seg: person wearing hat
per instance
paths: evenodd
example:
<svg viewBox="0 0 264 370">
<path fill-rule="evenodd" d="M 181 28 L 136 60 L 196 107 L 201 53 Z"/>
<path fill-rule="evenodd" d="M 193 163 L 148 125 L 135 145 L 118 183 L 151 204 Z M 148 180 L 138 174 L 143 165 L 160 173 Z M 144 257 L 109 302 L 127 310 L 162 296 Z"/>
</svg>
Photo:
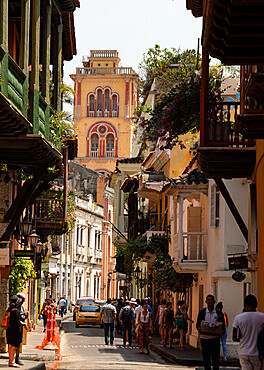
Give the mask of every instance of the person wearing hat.
<svg viewBox="0 0 264 370">
<path fill-rule="evenodd" d="M 21 320 L 25 325 L 26 326 L 25 322 L 28 317 L 28 311 L 25 310 L 23 306 L 26 297 L 24 293 L 17 293 L 17 297 L 21 299 L 21 301 L 18 306 L 18 308 L 20 311 L 20 316 Z M 20 352 L 21 353 L 20 348 L 20 346 L 16 351 L 15 363 L 22 366 L 25 365 L 20 361 L 19 357 Z M 24 340 L 23 339 L 23 327 L 21 327 L 21 344 Z"/>
<path fill-rule="evenodd" d="M 21 320 L 21 318 L 20 311 L 18 307 L 21 303 L 22 301 L 23 300 L 16 295 L 11 297 L 9 307 L 7 311 L 10 312 L 9 321 L 10 326 L 6 331 L 6 336 L 8 345 L 9 361 L 9 367 L 20 367 L 20 365 L 15 362 L 14 357 L 14 356 L 22 341 L 21 331 L 24 324 Z"/>
</svg>

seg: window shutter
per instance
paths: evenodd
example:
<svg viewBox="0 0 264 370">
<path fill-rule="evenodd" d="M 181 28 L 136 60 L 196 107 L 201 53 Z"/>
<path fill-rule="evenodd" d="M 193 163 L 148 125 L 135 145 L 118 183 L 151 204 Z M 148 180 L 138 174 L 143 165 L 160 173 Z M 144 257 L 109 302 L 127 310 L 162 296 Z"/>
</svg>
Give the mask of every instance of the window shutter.
<svg viewBox="0 0 264 370">
<path fill-rule="evenodd" d="M 216 190 L 215 185 L 212 185 L 211 188 L 211 224 L 210 222 L 211 227 L 215 227 L 216 226 L 215 223 L 215 217 L 216 215 L 215 210 Z"/>
</svg>

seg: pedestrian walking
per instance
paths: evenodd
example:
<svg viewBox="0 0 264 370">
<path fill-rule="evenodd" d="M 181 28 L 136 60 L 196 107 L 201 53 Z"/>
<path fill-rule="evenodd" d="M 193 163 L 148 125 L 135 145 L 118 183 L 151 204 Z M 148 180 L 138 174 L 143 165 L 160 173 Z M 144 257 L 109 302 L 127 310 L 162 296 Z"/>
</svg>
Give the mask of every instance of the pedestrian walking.
<svg viewBox="0 0 264 370">
<path fill-rule="evenodd" d="M 66 295 L 64 295 L 63 298 L 64 299 L 66 303 L 65 314 L 67 313 L 68 307 L 68 298 L 67 300 Z"/>
<path fill-rule="evenodd" d="M 62 318 L 66 310 L 66 302 L 64 298 L 62 297 L 61 297 L 58 303 L 59 313 Z"/>
<path fill-rule="evenodd" d="M 215 299 L 213 295 L 209 294 L 206 298 L 206 303 L 207 307 L 199 311 L 197 321 L 196 327 L 200 335 L 202 351 L 204 366 L 205 370 L 211 370 L 211 359 L 212 357 L 213 370 L 219 370 L 220 346 L 220 337 L 224 332 L 224 316 L 222 312 L 215 309 Z M 219 325 L 214 325 L 215 328 L 220 325 L 220 331 L 219 329 L 220 334 L 211 334 L 210 331 L 206 333 L 205 329 L 201 330 L 202 322 L 205 322 L 207 328 L 208 326 L 209 330 L 213 327 L 209 324 L 219 324 Z"/>
<path fill-rule="evenodd" d="M 122 307 L 124 307 L 123 299 L 122 298 L 118 298 L 120 299 L 117 299 L 117 303 L 115 305 L 117 313 L 117 317 L 118 319 L 119 317 L 120 311 Z M 116 330 L 117 334 L 122 334 L 122 325 L 121 325 L 119 320 L 117 319 Z"/>
<path fill-rule="evenodd" d="M 44 333 L 46 331 L 47 323 L 47 315 L 46 308 L 48 300 L 49 299 L 45 299 L 45 300 L 42 306 L 40 313 L 40 315 L 42 315 L 44 329 L 43 330 Z"/>
<path fill-rule="evenodd" d="M 139 317 L 141 312 L 142 312 L 144 304 L 145 304 L 145 300 L 141 300 L 139 306 L 135 308 L 135 312 L 134 310 L 135 316 L 135 322 L 136 330 L 135 328 L 136 340 L 136 344 L 139 344 Z"/>
<path fill-rule="evenodd" d="M 188 327 L 187 320 L 193 322 L 193 320 L 189 318 L 188 313 L 187 315 L 187 310 L 185 301 L 181 300 L 179 300 L 177 304 L 178 307 L 176 311 L 176 315 L 175 324 L 178 328 L 180 334 L 179 347 L 180 350 L 184 350 L 184 339 L 185 333 Z"/>
<path fill-rule="evenodd" d="M 150 302 L 149 298 L 145 298 L 145 303 L 147 304 L 148 310 L 152 315 L 153 312 L 151 305 L 150 307 Z"/>
<path fill-rule="evenodd" d="M 225 322 L 225 332 L 223 336 L 221 336 L 221 340 L 223 352 L 224 361 L 227 361 L 227 348 L 226 344 L 227 338 L 227 329 L 229 324 L 228 320 L 228 316 L 227 315 L 223 310 L 223 304 L 224 303 L 220 302 L 216 304 L 216 309 L 221 311 L 223 313 Z"/>
<path fill-rule="evenodd" d="M 7 312 L 9 312 L 9 328 L 7 328 L 6 333 L 7 342 L 8 346 L 9 360 L 9 367 L 20 367 L 20 365 L 15 362 L 15 358 L 14 357 L 17 350 L 22 342 L 22 334 L 21 336 L 22 329 L 22 325 L 25 325 L 21 320 L 20 310 L 19 305 L 22 301 L 22 299 L 16 296 L 16 295 L 11 297 L 10 302 L 9 308 L 8 308 Z"/>
<path fill-rule="evenodd" d="M 122 307 L 120 311 L 119 318 L 121 325 L 122 323 L 123 339 L 123 344 L 124 348 L 126 345 L 127 339 L 128 337 L 128 342 L 130 347 L 132 344 L 132 325 L 134 324 L 135 320 L 134 312 L 133 308 L 130 307 L 130 303 L 131 302 L 127 301 L 125 303 L 125 307 Z"/>
<path fill-rule="evenodd" d="M 264 313 L 258 312 L 257 309 L 257 305 L 258 305 L 256 297 L 251 294 L 245 297 L 244 304 L 245 312 L 242 313 L 236 316 L 233 325 L 233 341 L 239 342 L 239 358 L 242 370 L 256 370 L 261 368 L 261 363 L 258 356 L 258 352 L 257 345 L 258 335 L 262 329 L 262 325 L 264 322 Z"/>
<path fill-rule="evenodd" d="M 108 298 L 106 304 L 102 307 L 100 315 L 101 323 L 102 321 L 104 326 L 105 344 L 108 345 L 109 343 L 109 329 L 110 331 L 110 344 L 113 345 L 114 339 L 115 331 L 116 313 L 117 315 L 116 307 L 111 304 L 111 298 Z"/>
<path fill-rule="evenodd" d="M 142 307 L 142 311 L 139 314 L 139 344 L 141 349 L 140 354 L 144 354 L 144 348 L 146 348 L 148 354 L 150 353 L 149 348 L 150 342 L 151 344 L 150 336 L 150 332 L 152 329 L 152 322 L 151 315 L 149 311 L 146 303 L 144 303 Z"/>
<path fill-rule="evenodd" d="M 157 310 L 156 321 L 158 325 L 159 329 L 159 333 L 161 337 L 161 344 L 164 344 L 165 335 L 164 330 L 162 323 L 162 318 L 164 311 L 166 308 L 166 303 L 167 303 L 165 299 L 162 299 L 161 302 L 161 304 L 159 305 Z"/>
<path fill-rule="evenodd" d="M 173 348 L 172 345 L 172 336 L 174 325 L 174 312 L 172 309 L 172 304 L 171 302 L 167 302 L 166 308 L 163 313 L 162 320 L 163 327 L 165 331 L 165 334 L 163 347 L 166 348 L 167 342 L 167 338 L 169 341 L 169 348 Z"/>
</svg>

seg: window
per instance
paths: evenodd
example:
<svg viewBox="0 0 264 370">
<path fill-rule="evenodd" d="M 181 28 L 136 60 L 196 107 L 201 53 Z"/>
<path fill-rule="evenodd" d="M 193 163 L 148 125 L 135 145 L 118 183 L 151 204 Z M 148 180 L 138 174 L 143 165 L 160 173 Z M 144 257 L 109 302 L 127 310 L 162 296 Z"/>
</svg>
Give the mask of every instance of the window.
<svg viewBox="0 0 264 370">
<path fill-rule="evenodd" d="M 100 117 L 101 117 L 102 107 L 102 91 L 100 88 L 97 92 L 97 116 Z"/>
<path fill-rule="evenodd" d="M 111 156 L 111 157 L 113 156 L 114 148 L 114 136 L 112 134 L 108 134 L 110 135 L 107 135 L 106 142 L 106 148 L 107 156 Z"/>
<path fill-rule="evenodd" d="M 89 109 L 90 113 L 92 111 L 94 111 L 95 107 L 95 100 L 94 95 L 90 95 L 89 98 Z"/>
<path fill-rule="evenodd" d="M 216 185 L 212 185 L 211 188 L 211 227 L 218 227 L 219 225 L 219 206 L 220 194 L 219 190 Z"/>
<path fill-rule="evenodd" d="M 117 117 L 117 95 L 113 95 L 112 100 L 112 115 L 113 117 Z"/>
<path fill-rule="evenodd" d="M 98 152 L 99 142 L 98 136 L 97 134 L 93 134 L 91 137 L 91 155 L 92 157 L 96 157 L 98 156 Z"/>
<path fill-rule="evenodd" d="M 110 93 L 108 88 L 106 91 L 105 89 L 105 104 L 104 111 L 107 112 L 105 111 L 109 112 L 110 110 Z"/>
</svg>

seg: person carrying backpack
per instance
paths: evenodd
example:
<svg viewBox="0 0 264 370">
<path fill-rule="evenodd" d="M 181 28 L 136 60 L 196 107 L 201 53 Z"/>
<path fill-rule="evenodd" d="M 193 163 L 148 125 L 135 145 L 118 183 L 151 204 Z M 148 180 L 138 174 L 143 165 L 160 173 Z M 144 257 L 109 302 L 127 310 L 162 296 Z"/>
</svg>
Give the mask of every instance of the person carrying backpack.
<svg viewBox="0 0 264 370">
<path fill-rule="evenodd" d="M 261 362 L 259 358 L 259 354 L 257 344 L 259 336 L 262 330 L 262 325 L 264 322 L 264 313 L 258 312 L 257 309 L 257 300 L 255 296 L 250 294 L 245 297 L 244 304 L 245 310 L 246 311 L 236 316 L 233 325 L 233 341 L 239 342 L 239 358 L 242 370 L 256 369 L 256 370 L 261 368 Z"/>
<path fill-rule="evenodd" d="M 125 307 L 121 308 L 119 316 L 119 320 L 122 326 L 123 336 L 123 344 L 124 348 L 126 346 L 127 338 L 128 336 L 128 342 L 130 347 L 132 344 L 132 325 L 133 325 L 135 321 L 135 317 L 133 308 L 129 306 L 130 302 L 128 301 L 125 302 Z"/>
</svg>

